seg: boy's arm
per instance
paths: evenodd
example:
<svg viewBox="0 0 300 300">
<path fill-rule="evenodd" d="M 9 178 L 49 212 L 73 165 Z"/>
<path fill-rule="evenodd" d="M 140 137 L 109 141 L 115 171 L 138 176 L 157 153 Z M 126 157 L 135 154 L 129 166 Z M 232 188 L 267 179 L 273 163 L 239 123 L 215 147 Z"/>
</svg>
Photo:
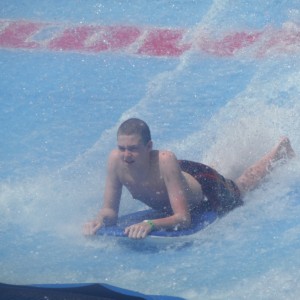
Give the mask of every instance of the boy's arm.
<svg viewBox="0 0 300 300">
<path fill-rule="evenodd" d="M 144 222 L 133 225 L 127 228 L 126 229 L 125 233 L 127 233 L 129 237 L 134 238 L 143 238 L 147 236 L 154 228 L 168 228 L 173 229 L 177 227 L 180 228 L 185 228 L 189 227 L 191 223 L 191 219 L 188 205 L 187 188 L 188 188 L 183 176 L 179 165 L 176 157 L 172 152 L 165 151 L 160 154 L 159 160 L 161 174 L 165 182 L 168 193 L 169 198 L 171 207 L 173 211 L 173 215 L 168 217 L 159 219 L 151 220 L 151 222 Z"/>
<path fill-rule="evenodd" d="M 171 152 L 165 152 L 161 153 L 160 161 L 161 173 L 164 179 L 168 193 L 169 199 L 173 214 L 168 220 L 167 218 L 161 219 L 161 224 L 157 224 L 166 227 L 170 224 L 170 228 L 178 226 L 180 228 L 188 228 L 191 224 L 191 218 L 189 209 L 188 198 L 188 192 L 189 188 L 180 168 L 178 161 L 175 155 Z"/>
<path fill-rule="evenodd" d="M 107 174 L 104 194 L 103 205 L 96 218 L 93 220 L 85 224 L 84 229 L 84 235 L 90 235 L 94 234 L 104 225 L 112 225 L 116 223 L 118 216 L 120 201 L 122 190 L 122 185 L 118 178 L 117 165 L 117 161 L 116 152 L 113 150 L 109 157 L 108 161 Z"/>
</svg>

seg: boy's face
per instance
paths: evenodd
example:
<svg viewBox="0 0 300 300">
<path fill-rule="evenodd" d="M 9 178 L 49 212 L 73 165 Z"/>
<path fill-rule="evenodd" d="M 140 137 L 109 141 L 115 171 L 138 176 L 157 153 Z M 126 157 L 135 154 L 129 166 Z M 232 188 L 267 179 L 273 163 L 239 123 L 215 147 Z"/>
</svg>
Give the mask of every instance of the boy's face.
<svg viewBox="0 0 300 300">
<path fill-rule="evenodd" d="M 136 135 L 119 135 L 117 138 L 118 148 L 121 160 L 126 164 L 128 165 L 132 165 L 145 160 L 149 158 L 149 152 L 151 151 L 152 147 L 152 143 L 150 140 L 145 146 L 140 136 Z"/>
</svg>

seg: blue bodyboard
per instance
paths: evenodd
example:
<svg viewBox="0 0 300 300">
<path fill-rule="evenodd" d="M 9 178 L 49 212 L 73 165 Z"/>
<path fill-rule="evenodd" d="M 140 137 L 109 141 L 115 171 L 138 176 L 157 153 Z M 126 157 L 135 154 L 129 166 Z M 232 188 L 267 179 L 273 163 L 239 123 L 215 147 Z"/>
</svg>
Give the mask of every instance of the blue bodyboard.
<svg viewBox="0 0 300 300">
<path fill-rule="evenodd" d="M 123 237 L 127 237 L 124 232 L 125 228 L 133 224 L 141 222 L 147 219 L 153 219 L 162 218 L 168 216 L 164 213 L 155 211 L 151 209 L 136 212 L 119 217 L 117 225 L 102 227 L 96 234 L 102 236 Z M 214 222 L 218 217 L 217 212 L 203 212 L 205 213 L 192 215 L 192 221 L 191 225 L 188 229 L 172 230 L 153 230 L 147 237 L 159 237 L 172 238 L 188 236 L 192 235 L 200 231 L 210 224 Z"/>
</svg>

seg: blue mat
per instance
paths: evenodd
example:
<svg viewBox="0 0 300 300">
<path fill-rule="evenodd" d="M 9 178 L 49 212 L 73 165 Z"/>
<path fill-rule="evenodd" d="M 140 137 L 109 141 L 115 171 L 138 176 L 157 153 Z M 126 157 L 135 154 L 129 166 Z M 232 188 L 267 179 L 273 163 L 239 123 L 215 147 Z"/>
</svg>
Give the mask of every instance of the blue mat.
<svg viewBox="0 0 300 300">
<path fill-rule="evenodd" d="M 105 284 L 56 284 L 34 285 L 12 285 L 0 283 L 0 299 L 3 300 L 54 300 L 121 300 L 129 299 L 136 300 L 156 300 L 160 299 L 165 300 L 183 300 L 183 298 L 168 296 L 162 296 L 146 295 L 136 292 L 128 290 Z"/>
</svg>

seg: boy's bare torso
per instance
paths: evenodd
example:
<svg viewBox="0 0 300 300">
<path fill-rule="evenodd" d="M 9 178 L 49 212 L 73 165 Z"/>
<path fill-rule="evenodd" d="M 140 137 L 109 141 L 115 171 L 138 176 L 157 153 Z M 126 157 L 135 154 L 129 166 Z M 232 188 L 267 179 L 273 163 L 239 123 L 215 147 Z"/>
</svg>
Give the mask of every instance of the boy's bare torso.
<svg viewBox="0 0 300 300">
<path fill-rule="evenodd" d="M 159 156 L 164 154 L 156 150 L 151 150 L 150 163 L 148 169 L 131 168 L 132 166 L 127 165 L 120 161 L 117 166 L 117 173 L 121 184 L 125 186 L 131 194 L 133 198 L 138 200 L 155 209 L 162 210 L 171 211 L 170 202 L 165 182 L 165 179 L 162 174 Z M 189 173 L 181 172 L 186 194 L 190 208 L 198 207 L 203 198 L 201 186 Z"/>
</svg>

